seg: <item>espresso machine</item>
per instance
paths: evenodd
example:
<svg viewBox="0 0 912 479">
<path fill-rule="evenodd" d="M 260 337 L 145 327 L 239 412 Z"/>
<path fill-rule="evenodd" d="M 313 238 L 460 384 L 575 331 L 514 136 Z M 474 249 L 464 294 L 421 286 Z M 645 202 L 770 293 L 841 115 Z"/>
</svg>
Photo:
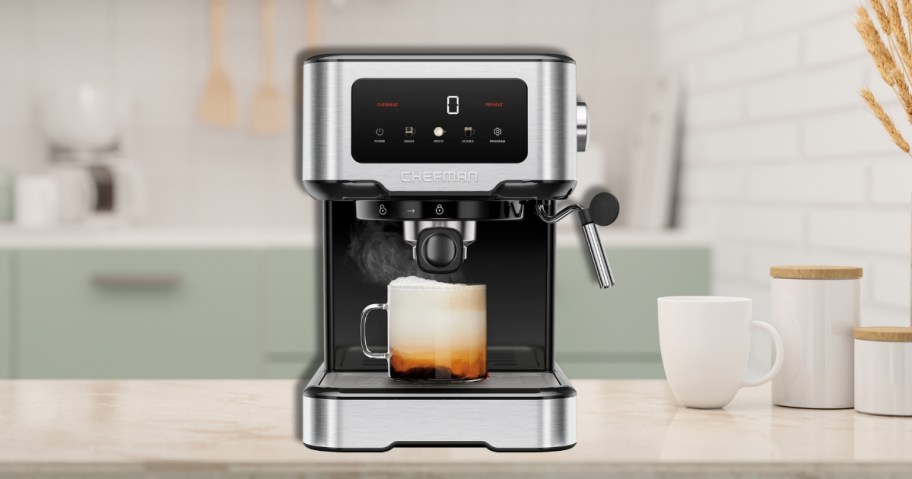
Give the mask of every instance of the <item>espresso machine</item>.
<svg viewBox="0 0 912 479">
<path fill-rule="evenodd" d="M 612 223 L 618 215 L 618 201 L 608 193 L 596 194 L 589 206 L 569 205 L 558 210 L 554 201 L 568 198 L 576 185 L 576 152 L 585 150 L 588 133 L 587 105 L 577 102 L 575 61 L 557 53 L 336 53 L 298 57 L 298 133 L 299 180 L 309 195 L 323 203 L 323 240 L 324 363 L 302 390 L 303 443 L 316 450 L 381 451 L 402 445 L 483 446 L 496 451 L 538 451 L 566 449 L 576 444 L 576 392 L 554 359 L 554 223 L 577 213 L 601 288 L 615 284 L 595 227 Z M 487 285 L 487 379 L 470 383 L 421 383 L 389 379 L 386 361 L 364 357 L 360 343 L 359 317 L 365 304 L 384 301 L 388 282 L 406 275 L 444 281 Z M 378 324 L 366 338 L 371 345 L 385 345 L 386 331 Z"/>
</svg>

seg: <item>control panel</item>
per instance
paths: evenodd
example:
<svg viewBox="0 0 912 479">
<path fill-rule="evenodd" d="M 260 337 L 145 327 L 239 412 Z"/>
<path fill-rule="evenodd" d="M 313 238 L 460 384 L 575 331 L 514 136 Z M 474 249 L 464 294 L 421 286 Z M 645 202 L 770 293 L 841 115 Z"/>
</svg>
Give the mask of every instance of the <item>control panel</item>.
<svg viewBox="0 0 912 479">
<path fill-rule="evenodd" d="M 356 201 L 356 217 L 361 220 L 387 220 L 392 221 L 415 220 L 507 220 L 523 218 L 524 208 L 520 201 L 462 200 L 444 199 L 446 200 L 360 200 Z"/>
<path fill-rule="evenodd" d="M 519 79 L 359 79 L 352 86 L 351 156 L 359 163 L 519 163 L 526 159 L 528 151 L 528 91 L 526 83 Z"/>
</svg>

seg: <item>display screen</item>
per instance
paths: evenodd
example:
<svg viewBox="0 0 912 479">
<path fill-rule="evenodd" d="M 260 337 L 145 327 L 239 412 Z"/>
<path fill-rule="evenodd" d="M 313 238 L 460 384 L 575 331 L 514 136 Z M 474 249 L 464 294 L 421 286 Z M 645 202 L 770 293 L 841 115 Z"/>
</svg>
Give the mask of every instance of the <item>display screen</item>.
<svg viewBox="0 0 912 479">
<path fill-rule="evenodd" d="M 520 163 L 526 158 L 528 147 L 528 104 L 526 83 L 518 79 L 360 79 L 352 85 L 351 149 L 354 160 L 361 163 Z"/>
</svg>

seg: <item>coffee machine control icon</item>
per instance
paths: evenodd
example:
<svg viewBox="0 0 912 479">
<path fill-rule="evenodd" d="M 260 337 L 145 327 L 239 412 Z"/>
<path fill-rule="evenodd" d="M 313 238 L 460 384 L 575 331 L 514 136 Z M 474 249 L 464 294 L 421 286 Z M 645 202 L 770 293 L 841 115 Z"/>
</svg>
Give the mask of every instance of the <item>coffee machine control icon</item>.
<svg viewBox="0 0 912 479">
<path fill-rule="evenodd" d="M 575 152 L 585 150 L 588 134 L 588 109 L 576 100 L 576 62 L 562 54 L 518 51 L 499 54 L 415 53 L 326 53 L 298 60 L 298 90 L 303 93 L 298 105 L 300 180 L 308 194 L 322 203 L 323 362 L 301 392 L 302 440 L 309 448 L 337 451 L 383 451 L 401 445 L 477 445 L 497 451 L 544 451 L 570 448 L 576 444 L 576 392 L 555 359 L 554 341 L 555 303 L 555 222 L 577 215 L 598 282 L 591 287 L 610 288 L 615 280 L 600 243 L 598 228 L 612 223 L 620 213 L 617 199 L 609 193 L 597 194 L 587 205 L 557 206 L 557 201 L 566 200 L 576 186 Z M 378 327 L 359 330 L 364 306 L 385 301 L 389 282 L 410 275 L 445 283 L 486 285 L 487 378 L 472 383 L 408 382 L 389 378 L 387 355 L 364 357 L 363 350 L 381 351 L 388 331 Z M 428 132 L 428 140 L 384 141 L 362 135 L 380 125 Z M 458 139 L 444 129 L 463 130 Z M 429 328 L 439 318 L 427 317 Z"/>
</svg>

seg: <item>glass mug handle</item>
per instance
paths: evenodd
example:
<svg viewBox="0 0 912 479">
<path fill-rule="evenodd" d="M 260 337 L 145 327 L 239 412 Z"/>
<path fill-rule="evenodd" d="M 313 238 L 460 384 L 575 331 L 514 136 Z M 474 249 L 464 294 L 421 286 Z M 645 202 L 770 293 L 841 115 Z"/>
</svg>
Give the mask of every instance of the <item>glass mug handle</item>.
<svg viewBox="0 0 912 479">
<path fill-rule="evenodd" d="M 751 320 L 751 327 L 766 330 L 770 335 L 772 339 L 775 351 L 775 355 L 771 370 L 765 375 L 756 379 L 745 379 L 741 382 L 743 387 L 752 387 L 761 385 L 773 379 L 779 372 L 782 366 L 784 356 L 783 343 L 780 335 L 776 329 L 768 323 L 755 320 Z"/>
<path fill-rule="evenodd" d="M 371 304 L 364 308 L 361 314 L 360 327 L 360 335 L 362 351 L 365 356 L 376 359 L 388 359 L 388 353 L 373 353 L 368 347 L 366 333 L 366 322 L 371 311 L 378 310 L 388 310 L 388 305 L 384 303 L 377 303 L 375 304 Z"/>
</svg>

